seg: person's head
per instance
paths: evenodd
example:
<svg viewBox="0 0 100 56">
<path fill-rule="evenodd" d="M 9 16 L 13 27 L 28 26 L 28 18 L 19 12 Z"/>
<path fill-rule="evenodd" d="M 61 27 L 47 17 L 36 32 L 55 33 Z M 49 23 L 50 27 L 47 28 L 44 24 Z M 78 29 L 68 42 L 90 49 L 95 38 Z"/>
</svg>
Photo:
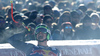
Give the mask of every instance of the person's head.
<svg viewBox="0 0 100 56">
<path fill-rule="evenodd" d="M 79 9 L 83 11 L 85 13 L 87 10 L 86 6 L 84 4 L 80 4 L 78 8 Z"/>
<path fill-rule="evenodd" d="M 21 14 L 19 12 L 15 11 L 13 13 L 13 17 L 18 14 Z"/>
<path fill-rule="evenodd" d="M 84 26 L 91 26 L 92 21 L 90 17 L 86 14 L 82 21 Z"/>
<path fill-rule="evenodd" d="M 80 22 L 80 15 L 76 12 L 78 11 L 72 11 L 71 14 L 71 21 L 76 24 Z"/>
<path fill-rule="evenodd" d="M 50 14 L 51 16 L 52 12 L 52 8 L 51 5 L 47 5 L 49 4 L 45 5 L 43 8 L 44 12 L 44 14 Z"/>
<path fill-rule="evenodd" d="M 92 12 L 93 14 L 93 10 L 89 9 L 85 12 L 90 16 Z"/>
<path fill-rule="evenodd" d="M 60 15 L 60 11 L 56 10 L 53 10 L 54 17 L 52 18 L 54 18 L 54 22 L 58 23 L 58 18 L 59 20 L 61 13 Z"/>
<path fill-rule="evenodd" d="M 34 10 L 30 13 L 29 18 L 30 20 L 34 21 L 37 17 L 38 12 L 35 10 Z"/>
<path fill-rule="evenodd" d="M 82 10 L 77 9 L 76 11 L 79 15 L 80 20 L 82 20 L 84 16 L 84 14 Z"/>
<path fill-rule="evenodd" d="M 5 28 L 5 22 L 6 22 L 4 18 L 5 17 L 0 16 L 0 28 Z"/>
<path fill-rule="evenodd" d="M 61 26 L 62 28 L 66 34 L 72 33 L 72 29 L 73 29 L 71 22 L 64 22 L 64 24 L 63 22 Z"/>
<path fill-rule="evenodd" d="M 14 16 L 14 20 L 18 22 L 18 23 L 13 22 L 13 24 L 14 26 L 19 28 L 23 26 L 22 25 L 23 19 L 21 15 L 17 14 Z"/>
<path fill-rule="evenodd" d="M 100 18 L 98 14 L 96 13 L 92 13 L 90 16 L 92 20 L 93 23 L 99 23 Z"/>
<path fill-rule="evenodd" d="M 93 2 L 89 2 L 87 5 L 88 10 L 90 8 L 94 10 L 96 9 L 95 3 Z"/>
<path fill-rule="evenodd" d="M 62 9 L 66 8 L 65 3 L 65 1 L 60 1 L 58 4 L 58 8 L 64 10 Z"/>
<path fill-rule="evenodd" d="M 28 12 L 28 9 L 22 9 L 21 12 L 24 13 Z"/>
<path fill-rule="evenodd" d="M 54 13 L 54 17 L 57 17 L 55 18 L 60 17 L 60 12 L 58 10 L 54 10 L 53 13 Z"/>
<path fill-rule="evenodd" d="M 35 31 L 35 37 L 38 42 L 42 42 L 47 41 L 50 39 L 51 34 L 50 30 L 47 25 L 43 24 L 40 24 L 36 26 Z"/>
<path fill-rule="evenodd" d="M 53 19 L 50 15 L 46 15 L 45 17 L 44 15 L 43 22 L 43 23 L 47 25 L 49 27 L 51 27 L 52 21 L 53 23 Z"/>
<path fill-rule="evenodd" d="M 70 12 L 68 11 L 64 11 L 62 15 L 60 17 L 62 20 L 62 22 L 70 22 L 71 20 L 70 16 Z"/>
<path fill-rule="evenodd" d="M 65 4 L 67 8 L 72 9 L 72 5 L 69 3 L 71 2 L 65 1 Z"/>
</svg>

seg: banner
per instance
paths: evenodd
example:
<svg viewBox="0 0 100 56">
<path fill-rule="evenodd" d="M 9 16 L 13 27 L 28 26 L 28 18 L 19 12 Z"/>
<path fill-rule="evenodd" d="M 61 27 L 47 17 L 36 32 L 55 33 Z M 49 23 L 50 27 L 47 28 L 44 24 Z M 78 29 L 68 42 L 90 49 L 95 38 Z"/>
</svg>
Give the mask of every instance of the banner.
<svg viewBox="0 0 100 56">
<path fill-rule="evenodd" d="M 55 48 L 59 49 L 61 53 L 61 56 L 100 56 L 100 49 L 99 48 L 100 46 L 96 45 L 91 46 L 93 45 L 91 45 L 87 46 L 83 45 L 85 46 L 56 46 Z"/>
<path fill-rule="evenodd" d="M 60 50 L 61 56 L 100 56 L 100 41 L 49 41 L 48 45 L 51 47 L 54 47 Z M 21 51 L 16 49 L 8 43 L 6 44 L 0 44 L 0 56 L 26 56 L 25 53 L 24 53 Z M 32 42 L 28 42 L 34 44 L 36 45 L 36 41 L 30 41 Z"/>
<path fill-rule="evenodd" d="M 14 49 L 0 49 L 0 56 L 26 56 L 24 53 L 18 50 Z"/>
</svg>

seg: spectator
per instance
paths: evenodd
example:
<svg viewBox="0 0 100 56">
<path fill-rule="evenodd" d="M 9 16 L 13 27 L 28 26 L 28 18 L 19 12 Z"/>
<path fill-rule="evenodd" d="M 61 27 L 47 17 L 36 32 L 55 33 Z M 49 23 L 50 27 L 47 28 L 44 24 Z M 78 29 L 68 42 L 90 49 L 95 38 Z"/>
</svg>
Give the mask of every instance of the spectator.
<svg viewBox="0 0 100 56">
<path fill-rule="evenodd" d="M 81 39 L 84 40 L 88 39 L 92 39 L 91 34 L 92 30 L 91 25 L 92 25 L 92 21 L 90 17 L 87 15 L 83 18 L 82 23 L 84 24 L 77 24 L 76 27 L 75 35 L 77 36 L 77 39 Z"/>
<path fill-rule="evenodd" d="M 60 12 L 56 10 L 54 10 L 54 22 L 58 23 L 58 21 L 60 16 Z"/>
<path fill-rule="evenodd" d="M 23 18 L 19 14 L 17 14 L 14 16 L 15 21 L 12 22 L 12 24 L 10 25 L 10 30 L 12 30 L 13 31 L 13 34 L 22 33 L 23 32 L 24 33 L 25 30 L 25 26 L 23 25 Z M 17 21 L 15 22 L 15 21 Z M 17 22 L 17 23 L 16 23 Z"/>
<path fill-rule="evenodd" d="M 80 15 L 76 12 L 78 11 L 72 11 L 71 14 L 71 22 L 73 26 L 74 30 L 76 25 L 76 24 L 80 23 L 81 17 L 80 19 Z"/>
<path fill-rule="evenodd" d="M 64 1 L 60 1 L 58 4 L 58 6 L 57 6 L 61 12 L 64 12 L 65 8 L 66 8 L 65 3 Z"/>
<path fill-rule="evenodd" d="M 50 5 L 46 5 L 43 7 L 44 13 L 44 15 L 48 14 L 52 16 L 53 18 L 54 15 L 53 14 L 52 7 Z"/>
<path fill-rule="evenodd" d="M 87 5 L 87 9 L 89 9 L 89 8 L 93 10 L 96 10 L 96 6 L 94 2 L 89 2 Z"/>
<path fill-rule="evenodd" d="M 71 2 L 65 1 L 66 8 L 70 8 L 68 9 L 72 10 L 72 5 L 69 3 Z"/>
<path fill-rule="evenodd" d="M 59 29 L 55 29 L 52 35 L 52 39 L 55 40 L 62 40 L 62 36 L 60 34 L 60 30 Z"/>
<path fill-rule="evenodd" d="M 100 26 L 94 23 L 93 22 L 91 28 L 92 30 L 90 35 L 91 37 L 91 39 L 100 39 L 100 33 L 99 35 L 100 31 Z"/>
<path fill-rule="evenodd" d="M 62 26 L 61 30 L 61 34 L 62 40 L 70 40 L 74 39 L 74 33 L 72 24 L 69 22 L 64 22 L 63 24 L 62 22 L 61 28 Z"/>
<path fill-rule="evenodd" d="M 82 10 L 78 9 L 76 11 L 79 15 L 81 17 L 79 17 L 81 21 L 83 19 L 84 15 Z"/>
<path fill-rule="evenodd" d="M 85 12 L 90 16 L 94 11 L 92 9 L 89 9 Z"/>
<path fill-rule="evenodd" d="M 98 14 L 96 13 L 92 13 L 90 16 L 92 20 L 92 22 L 96 24 L 97 26 L 99 24 L 100 20 L 100 18 Z"/>
<path fill-rule="evenodd" d="M 77 0 L 72 0 L 71 6 L 72 4 L 72 10 L 76 10 L 78 8 L 79 2 L 78 4 Z"/>
<path fill-rule="evenodd" d="M 25 14 L 27 11 L 28 13 L 28 9 L 22 9 L 21 12 Z"/>
<path fill-rule="evenodd" d="M 34 10 L 30 13 L 29 18 L 30 22 L 32 22 L 36 24 L 37 26 L 36 20 L 38 12 L 35 10 Z"/>
<path fill-rule="evenodd" d="M 60 27 L 62 23 L 65 22 L 71 22 L 71 18 L 70 13 L 69 11 L 65 11 L 65 13 L 64 11 L 62 15 L 61 15 L 59 20 L 58 21 L 58 25 L 60 25 Z"/>
<path fill-rule="evenodd" d="M 84 4 L 80 4 L 78 8 L 78 9 L 82 10 L 84 15 L 86 14 L 87 8 Z"/>
<path fill-rule="evenodd" d="M 55 23 L 52 23 L 52 28 L 53 28 L 51 32 L 51 35 L 54 33 L 55 35 L 54 31 L 55 33 L 55 29 L 57 31 L 59 31 L 59 26 L 58 27 L 57 23 L 53 22 Z M 58 30 L 57 30 L 57 29 L 58 29 Z"/>
<path fill-rule="evenodd" d="M 52 26 L 51 26 L 53 22 L 53 18 L 49 15 L 45 15 L 43 19 L 43 23 L 47 25 L 50 29 L 52 32 Z"/>
<path fill-rule="evenodd" d="M 17 14 L 21 14 L 19 12 L 15 11 L 13 13 L 13 17 Z"/>
</svg>

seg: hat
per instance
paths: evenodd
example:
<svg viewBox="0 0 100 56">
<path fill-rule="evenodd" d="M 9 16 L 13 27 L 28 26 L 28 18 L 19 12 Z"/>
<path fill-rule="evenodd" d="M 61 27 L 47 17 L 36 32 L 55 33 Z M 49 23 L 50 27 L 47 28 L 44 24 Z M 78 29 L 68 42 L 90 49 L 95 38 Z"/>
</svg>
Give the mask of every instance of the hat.
<svg viewBox="0 0 100 56">
<path fill-rule="evenodd" d="M 71 25 L 72 26 L 71 22 L 66 22 L 62 23 L 61 27 L 62 26 L 63 29 L 66 25 Z"/>
<path fill-rule="evenodd" d="M 53 19 L 50 15 L 46 14 L 48 15 L 45 15 L 43 19 L 43 23 L 45 23 L 47 19 L 49 19 L 53 20 Z"/>
<path fill-rule="evenodd" d="M 85 5 L 84 7 L 84 4 L 80 4 L 78 8 L 79 9 L 83 11 L 84 12 L 86 12 L 87 9 Z"/>
<path fill-rule="evenodd" d="M 15 20 L 20 19 L 23 21 L 23 19 L 20 14 L 16 14 L 14 17 Z"/>
<path fill-rule="evenodd" d="M 75 18 L 75 15 L 79 15 L 80 14 L 76 11 L 72 11 L 71 13 L 71 17 Z"/>
<path fill-rule="evenodd" d="M 35 10 L 34 10 L 30 13 L 29 18 L 30 19 L 34 20 L 33 19 L 35 20 L 37 16 L 38 12 Z"/>
<path fill-rule="evenodd" d="M 43 9 L 49 8 L 52 9 L 51 5 L 48 4 L 44 6 Z"/>
</svg>

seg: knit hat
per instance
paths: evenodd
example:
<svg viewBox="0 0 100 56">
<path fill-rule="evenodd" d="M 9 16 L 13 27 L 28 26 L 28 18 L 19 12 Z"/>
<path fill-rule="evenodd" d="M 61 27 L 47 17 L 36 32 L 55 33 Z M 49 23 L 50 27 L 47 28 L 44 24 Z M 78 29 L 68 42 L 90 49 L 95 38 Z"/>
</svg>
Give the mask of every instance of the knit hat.
<svg viewBox="0 0 100 56">
<path fill-rule="evenodd" d="M 62 28 L 65 28 L 66 25 L 68 25 L 72 26 L 71 22 L 64 22 L 63 24 L 62 22 L 62 26 L 61 24 Z"/>
</svg>

